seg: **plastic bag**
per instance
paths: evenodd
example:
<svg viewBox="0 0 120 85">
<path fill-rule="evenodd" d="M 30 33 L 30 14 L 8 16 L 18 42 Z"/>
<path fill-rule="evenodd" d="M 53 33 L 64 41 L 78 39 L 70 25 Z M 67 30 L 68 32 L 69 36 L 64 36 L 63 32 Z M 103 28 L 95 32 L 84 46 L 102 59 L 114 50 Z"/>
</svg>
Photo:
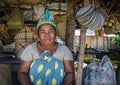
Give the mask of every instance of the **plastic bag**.
<svg viewBox="0 0 120 85">
<path fill-rule="evenodd" d="M 83 85 L 116 85 L 116 74 L 113 66 L 111 62 L 109 57 L 105 55 L 102 59 L 103 60 L 99 63 L 100 62 L 93 62 L 89 64 L 85 69 L 84 67 L 83 74 Z"/>
</svg>

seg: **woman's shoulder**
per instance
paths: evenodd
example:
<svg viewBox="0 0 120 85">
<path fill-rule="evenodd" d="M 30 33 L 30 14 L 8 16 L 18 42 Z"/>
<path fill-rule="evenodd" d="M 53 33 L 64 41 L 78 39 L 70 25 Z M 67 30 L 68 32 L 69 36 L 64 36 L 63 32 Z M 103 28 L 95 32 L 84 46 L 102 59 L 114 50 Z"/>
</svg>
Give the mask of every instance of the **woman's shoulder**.
<svg viewBox="0 0 120 85">
<path fill-rule="evenodd" d="M 28 50 L 35 48 L 36 48 L 36 42 L 35 42 L 28 44 L 26 47 L 26 49 L 30 49 Z"/>
</svg>

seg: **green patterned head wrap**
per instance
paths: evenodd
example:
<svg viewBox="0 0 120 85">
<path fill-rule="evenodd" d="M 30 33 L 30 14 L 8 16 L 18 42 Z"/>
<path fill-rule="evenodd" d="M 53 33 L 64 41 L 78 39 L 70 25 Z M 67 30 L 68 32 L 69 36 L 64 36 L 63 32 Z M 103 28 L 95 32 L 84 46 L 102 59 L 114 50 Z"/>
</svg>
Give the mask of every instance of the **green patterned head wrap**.
<svg viewBox="0 0 120 85">
<path fill-rule="evenodd" d="M 57 23 L 53 20 L 49 11 L 48 8 L 46 8 L 45 13 L 45 19 L 40 20 L 37 25 L 37 31 L 41 25 L 46 24 L 50 24 L 55 27 L 55 30 L 57 30 L 58 26 L 57 28 Z"/>
</svg>

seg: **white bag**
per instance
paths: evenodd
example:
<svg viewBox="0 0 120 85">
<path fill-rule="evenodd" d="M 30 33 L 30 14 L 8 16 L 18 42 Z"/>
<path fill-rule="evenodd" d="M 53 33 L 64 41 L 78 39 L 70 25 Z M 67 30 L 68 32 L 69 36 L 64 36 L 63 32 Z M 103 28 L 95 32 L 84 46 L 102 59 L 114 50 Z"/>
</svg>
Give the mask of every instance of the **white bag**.
<svg viewBox="0 0 120 85">
<path fill-rule="evenodd" d="M 116 74 L 113 66 L 111 62 L 109 57 L 105 55 L 102 59 L 101 63 L 95 62 L 90 63 L 83 71 L 84 72 L 83 75 L 83 85 L 116 85 Z"/>
</svg>

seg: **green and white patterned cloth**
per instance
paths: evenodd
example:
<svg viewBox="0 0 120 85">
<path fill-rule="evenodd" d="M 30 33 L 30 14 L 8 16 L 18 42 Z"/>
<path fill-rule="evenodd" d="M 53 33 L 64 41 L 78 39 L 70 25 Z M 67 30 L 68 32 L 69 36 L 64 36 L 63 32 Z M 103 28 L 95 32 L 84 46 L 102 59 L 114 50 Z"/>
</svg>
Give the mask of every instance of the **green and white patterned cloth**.
<svg viewBox="0 0 120 85">
<path fill-rule="evenodd" d="M 30 79 L 32 83 L 32 85 L 61 85 L 64 77 L 64 66 L 62 62 L 62 61 L 59 60 L 59 59 L 52 57 L 49 51 L 45 51 L 40 55 L 42 56 L 40 56 L 31 64 L 29 73 Z"/>
</svg>

